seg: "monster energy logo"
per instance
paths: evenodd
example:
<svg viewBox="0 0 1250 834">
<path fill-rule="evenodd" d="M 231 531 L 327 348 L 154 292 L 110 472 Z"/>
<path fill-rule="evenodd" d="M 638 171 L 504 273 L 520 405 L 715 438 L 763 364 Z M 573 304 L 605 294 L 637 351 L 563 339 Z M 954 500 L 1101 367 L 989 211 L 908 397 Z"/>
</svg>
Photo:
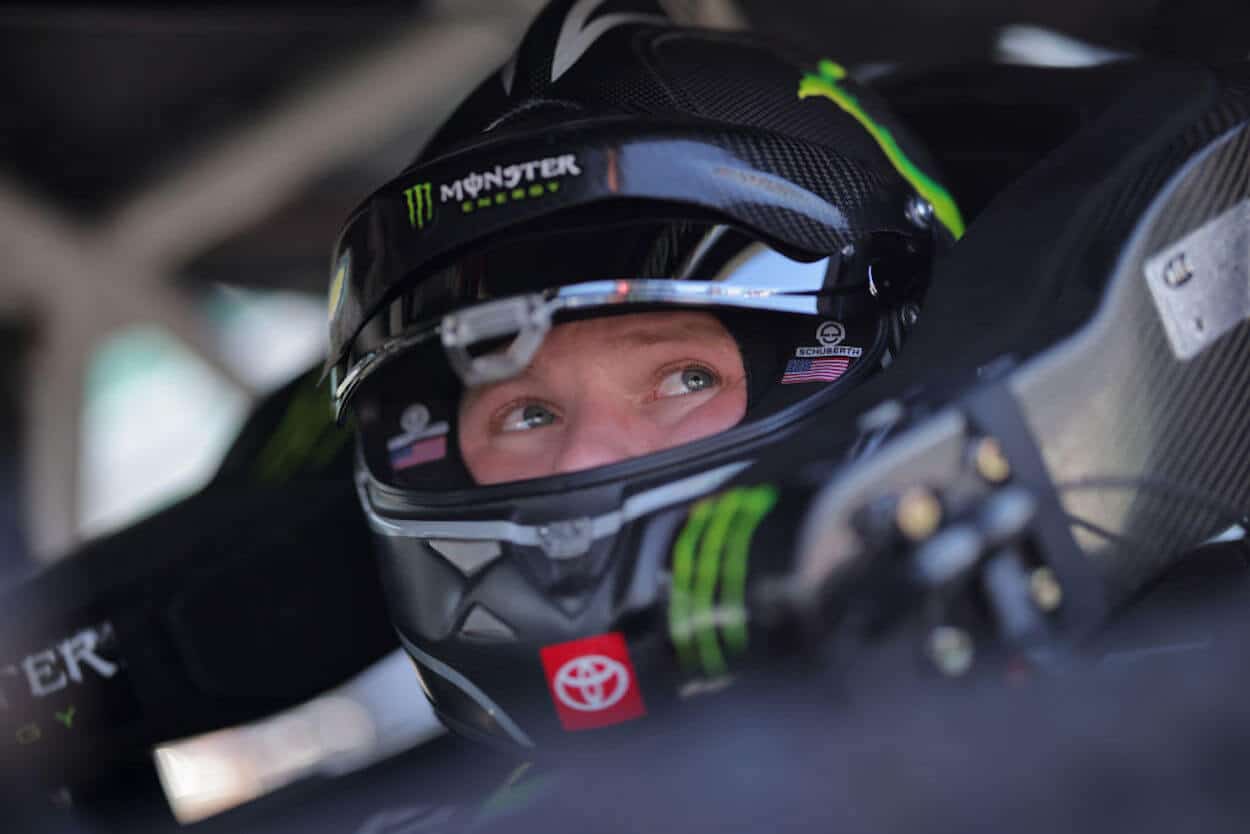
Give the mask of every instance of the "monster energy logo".
<svg viewBox="0 0 1250 834">
<path fill-rule="evenodd" d="M 454 181 L 439 184 L 439 199 L 441 203 L 455 202 L 460 204 L 462 214 L 528 199 L 534 199 L 559 192 L 561 179 L 581 176 L 582 170 L 575 154 L 563 154 L 509 165 L 496 165 L 490 169 L 472 172 Z M 434 208 L 432 182 L 423 182 L 404 190 L 410 227 L 420 230 L 433 219 Z"/>
<path fill-rule="evenodd" d="M 433 218 L 432 185 L 428 182 L 418 184 L 407 189 L 403 192 L 407 202 L 410 227 L 414 228 L 423 229 L 425 224 Z"/>
<path fill-rule="evenodd" d="M 776 503 L 778 490 L 770 485 L 732 489 L 701 501 L 694 506 L 673 547 L 672 585 L 669 615 L 670 635 L 683 668 L 692 671 L 700 667 L 710 677 L 723 677 L 728 670 L 724 649 L 736 655 L 746 650 L 748 640 L 745 599 L 746 577 L 751 540 L 759 524 Z"/>
</svg>

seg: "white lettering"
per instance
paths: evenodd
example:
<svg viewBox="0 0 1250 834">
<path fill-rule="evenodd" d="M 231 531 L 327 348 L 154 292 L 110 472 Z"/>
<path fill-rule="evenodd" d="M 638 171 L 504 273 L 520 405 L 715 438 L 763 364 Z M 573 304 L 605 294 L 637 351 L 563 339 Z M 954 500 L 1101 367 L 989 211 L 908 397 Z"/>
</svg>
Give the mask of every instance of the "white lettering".
<svg viewBox="0 0 1250 834">
<path fill-rule="evenodd" d="M 440 185 L 440 201 L 445 202 L 452 200 L 459 202 L 463 200 L 463 193 L 459 181 L 449 185 L 444 184 Z"/>
<path fill-rule="evenodd" d="M 60 671 L 56 664 L 56 653 L 50 649 L 27 657 L 21 662 L 27 678 L 31 693 L 35 697 L 43 697 L 66 687 L 68 682 L 64 673 Z"/>
<path fill-rule="evenodd" d="M 100 639 L 94 629 L 85 629 L 69 639 L 59 643 L 59 649 L 71 680 L 77 683 L 82 683 L 82 675 L 80 663 L 85 663 L 90 666 L 101 676 L 107 679 L 113 677 L 118 671 L 118 665 L 98 656 L 95 651 Z"/>
<path fill-rule="evenodd" d="M 111 624 L 105 623 L 97 628 L 84 628 L 67 639 L 61 641 L 53 648 L 30 654 L 17 665 L 0 668 L 0 679 L 19 676 L 19 666 L 32 697 L 41 698 L 66 688 L 71 683 L 83 684 L 85 667 L 89 667 L 98 675 L 106 679 L 114 677 L 120 670 L 120 664 L 108 659 L 99 652 L 101 646 L 112 632 Z M 0 709 L 10 709 L 10 698 L 0 688 Z"/>
<path fill-rule="evenodd" d="M 525 182 L 532 183 L 538 180 L 548 180 L 567 175 L 579 176 L 582 172 L 573 153 L 503 166 L 497 165 L 491 170 L 471 173 L 459 180 L 450 184 L 440 184 L 440 198 L 441 202 L 472 200 L 500 189 L 513 190 Z"/>
<path fill-rule="evenodd" d="M 859 358 L 863 353 L 863 349 L 859 347 L 843 346 L 813 346 L 796 348 L 795 356 L 800 358 L 823 357 L 832 356 L 836 357 Z"/>
</svg>

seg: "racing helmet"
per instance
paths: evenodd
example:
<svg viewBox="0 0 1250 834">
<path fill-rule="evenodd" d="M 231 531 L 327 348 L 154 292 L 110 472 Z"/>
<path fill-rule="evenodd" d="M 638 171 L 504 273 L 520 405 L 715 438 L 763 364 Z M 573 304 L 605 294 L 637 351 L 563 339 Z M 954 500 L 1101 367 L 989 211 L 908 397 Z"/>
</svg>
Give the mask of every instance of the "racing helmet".
<svg viewBox="0 0 1250 834">
<path fill-rule="evenodd" d="M 461 734 L 515 748 L 563 748 L 675 702 L 693 674 L 676 664 L 661 610 L 673 577 L 651 520 L 706 496 L 800 428 L 820 419 L 850 388 L 889 365 L 922 303 L 931 257 L 963 231 L 953 200 L 931 176 L 931 163 L 879 100 L 829 60 L 806 68 L 749 35 L 678 26 L 652 1 L 555 0 L 536 17 L 512 57 L 463 101 L 411 165 L 365 200 L 347 219 L 332 257 L 328 365 L 334 412 L 357 432 L 357 492 L 374 532 L 390 617 L 442 722 Z M 593 342 L 595 328 L 678 313 L 733 340 L 745 392 L 741 415 L 724 429 L 606 461 L 513 478 L 476 476 L 466 459 L 461 410 L 469 393 L 522 375 L 557 335 L 579 325 Z M 715 374 L 699 366 L 668 382 L 698 390 Z"/>
</svg>

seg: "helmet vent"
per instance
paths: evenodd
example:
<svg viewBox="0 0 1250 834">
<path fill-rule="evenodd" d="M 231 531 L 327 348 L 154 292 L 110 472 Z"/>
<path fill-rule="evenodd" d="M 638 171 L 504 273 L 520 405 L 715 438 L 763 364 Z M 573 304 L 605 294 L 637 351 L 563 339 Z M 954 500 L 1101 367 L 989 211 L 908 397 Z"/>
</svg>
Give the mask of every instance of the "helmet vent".
<svg viewBox="0 0 1250 834">
<path fill-rule="evenodd" d="M 495 642 L 511 642 L 516 640 L 516 631 L 488 610 L 479 604 L 475 604 L 470 611 L 459 632 L 460 636 L 466 639 Z"/>
<path fill-rule="evenodd" d="M 431 539 L 426 542 L 428 546 L 445 559 L 467 577 L 472 575 L 501 555 L 502 549 L 497 541 L 469 541 L 438 539 Z"/>
</svg>

